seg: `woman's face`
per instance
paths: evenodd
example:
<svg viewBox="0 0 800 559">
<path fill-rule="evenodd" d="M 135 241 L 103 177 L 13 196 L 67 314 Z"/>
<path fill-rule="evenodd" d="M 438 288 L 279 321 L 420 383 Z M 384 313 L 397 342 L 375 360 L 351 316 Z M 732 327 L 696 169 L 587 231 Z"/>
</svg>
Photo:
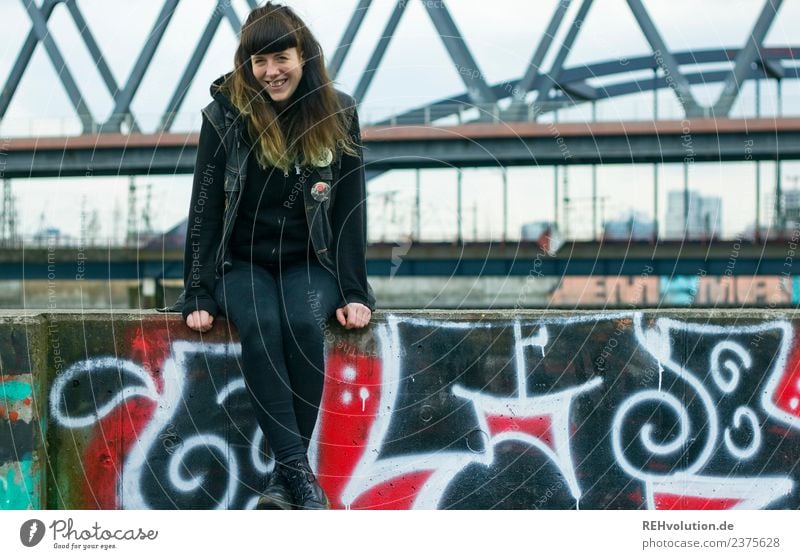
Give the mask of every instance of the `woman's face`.
<svg viewBox="0 0 800 559">
<path fill-rule="evenodd" d="M 299 84 L 303 72 L 302 68 L 303 60 L 296 47 L 292 47 L 276 53 L 260 54 L 251 56 L 252 71 L 257 80 L 263 85 L 265 90 L 273 101 L 279 103 L 285 102 L 293 95 Z"/>
</svg>

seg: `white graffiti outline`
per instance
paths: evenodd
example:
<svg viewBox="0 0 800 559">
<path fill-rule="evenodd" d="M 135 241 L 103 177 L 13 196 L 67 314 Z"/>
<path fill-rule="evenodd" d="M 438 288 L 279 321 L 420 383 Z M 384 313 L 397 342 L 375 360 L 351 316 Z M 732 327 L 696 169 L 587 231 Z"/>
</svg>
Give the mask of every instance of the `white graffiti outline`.
<svg viewBox="0 0 800 559">
<path fill-rule="evenodd" d="M 734 392 L 737 387 L 741 377 L 741 370 L 735 362 L 729 359 L 725 360 L 722 364 L 731 376 L 728 379 L 724 378 L 720 370 L 719 356 L 724 351 L 733 351 L 742 361 L 746 369 L 752 368 L 752 357 L 740 344 L 729 341 L 723 341 L 716 345 L 711 353 L 710 360 L 710 365 L 712 377 L 719 388 L 727 394 Z"/>
<path fill-rule="evenodd" d="M 50 415 L 61 425 L 73 429 L 86 427 L 95 423 L 107 415 L 122 402 L 133 397 L 143 396 L 158 402 L 159 394 L 151 376 L 145 369 L 129 360 L 125 360 L 110 356 L 86 360 L 75 363 L 56 377 L 51 389 L 50 406 Z M 118 376 L 121 370 L 130 373 L 144 384 L 144 386 L 125 387 L 106 404 L 92 414 L 83 416 L 71 416 L 64 414 L 60 408 L 66 385 L 80 375 L 90 375 L 94 369 L 105 371 L 116 370 Z"/>
<path fill-rule="evenodd" d="M 477 463 L 490 467 L 495 461 L 495 446 L 505 441 L 515 440 L 539 449 L 563 474 L 574 498 L 579 502 L 581 491 L 574 471 L 569 438 L 569 414 L 572 400 L 578 395 L 593 389 L 602 384 L 602 378 L 597 377 L 579 386 L 541 396 L 527 396 L 524 348 L 528 346 L 541 347 L 542 355 L 550 337 L 546 326 L 541 326 L 534 336 L 522 339 L 520 320 L 514 320 L 515 344 L 514 348 L 517 382 L 517 395 L 512 397 L 491 396 L 456 385 L 452 389 L 453 394 L 471 401 L 481 432 L 489 439 L 482 452 L 453 451 L 415 454 L 378 459 L 376 451 L 381 448 L 387 433 L 398 395 L 397 388 L 401 378 L 400 345 L 397 316 L 389 315 L 385 324 L 378 327 L 377 334 L 381 351 L 384 376 L 379 411 L 370 431 L 365 451 L 340 496 L 347 509 L 362 494 L 371 488 L 406 474 L 431 470 L 431 475 L 419 490 L 411 508 L 416 509 L 434 509 L 439 507 L 448 486 L 467 466 Z M 504 432 L 489 438 L 488 416 L 494 414 L 521 417 L 549 417 L 553 437 L 553 448 L 540 439 L 526 433 Z M 463 329 L 464 323 L 448 323 L 420 319 L 407 322 L 446 328 L 451 324 Z M 592 317 L 574 317 L 571 321 L 591 320 Z"/>
<path fill-rule="evenodd" d="M 730 499 L 740 501 L 731 507 L 731 509 L 751 510 L 764 508 L 776 499 L 790 494 L 793 488 L 793 483 L 791 479 L 785 477 L 731 478 L 708 476 L 700 476 L 680 474 L 650 481 L 645 484 L 646 500 L 649 510 L 657 510 L 656 495 L 665 495 L 669 494 L 682 497 L 688 496 L 709 499 Z M 724 493 L 720 493 L 720 487 L 724 487 Z"/>
<path fill-rule="evenodd" d="M 687 409 L 678 399 L 658 390 L 647 390 L 631 396 L 620 405 L 612 423 L 612 444 L 615 460 L 628 475 L 644 482 L 648 508 L 656 508 L 655 493 L 673 493 L 678 495 L 741 500 L 734 508 L 762 508 L 777 498 L 790 494 L 795 484 L 789 477 L 736 478 L 698 475 L 711 458 L 719 438 L 719 419 L 710 394 L 701 381 L 690 371 L 673 359 L 669 331 L 676 330 L 706 335 L 734 335 L 758 333 L 770 330 L 779 330 L 783 334 L 778 353 L 761 397 L 762 406 L 768 415 L 781 419 L 777 413 L 766 405 L 785 369 L 792 338 L 791 324 L 785 321 L 774 321 L 751 326 L 730 327 L 680 322 L 667 318 L 658 318 L 650 330 L 643 329 L 643 313 L 636 313 L 634 320 L 634 331 L 639 344 L 670 371 L 680 377 L 696 391 L 707 417 L 708 439 L 698 457 L 681 471 L 662 474 L 641 471 L 627 460 L 621 442 L 621 430 L 629 410 L 646 400 L 658 400 L 674 409 L 679 418 L 681 429 L 679 436 L 667 444 L 645 446 L 653 454 L 669 454 L 681 448 L 688 440 L 691 431 Z M 726 359 L 722 364 L 731 376 L 724 379 L 716 363 L 723 350 L 734 351 L 748 370 L 752 365 L 752 358 L 740 344 L 726 340 L 716 345 L 712 352 L 710 365 L 714 382 L 726 394 L 732 392 L 739 383 L 741 371 L 735 362 Z M 753 431 L 753 441 L 745 449 L 735 446 L 728 427 L 722 436 L 727 449 L 735 458 L 745 460 L 753 457 L 760 447 L 761 437 L 755 412 L 743 405 L 734 412 L 734 428 L 740 428 L 744 417 Z M 652 425 L 648 423 L 641 428 L 639 436 L 644 444 L 648 441 L 652 432 Z"/>
<path fill-rule="evenodd" d="M 186 363 L 191 353 L 203 353 L 207 355 L 224 355 L 229 349 L 229 344 L 215 344 L 200 342 L 177 341 L 172 344 L 170 357 L 166 359 L 162 367 L 163 383 L 163 391 L 158 399 L 153 415 L 126 457 L 123 473 L 118 480 L 118 493 L 121 497 L 120 501 L 124 508 L 143 509 L 150 508 L 144 498 L 140 487 L 143 469 L 149 466 L 147 459 L 151 448 L 156 442 L 158 435 L 171 420 L 179 408 L 178 404 L 184 393 Z M 224 508 L 233 495 L 229 486 L 223 499 L 220 499 L 216 509 Z M 179 480 L 169 479 L 174 483 Z M 180 485 L 175 486 L 180 490 Z"/>
<path fill-rule="evenodd" d="M 746 406 L 740 406 L 735 410 L 733 418 L 733 424 L 736 429 L 740 429 L 743 417 L 750 423 L 750 430 L 753 434 L 753 439 L 747 448 L 741 448 L 732 440 L 730 427 L 726 427 L 724 434 L 724 441 L 728 450 L 732 455 L 741 460 L 748 460 L 754 456 L 758 450 L 761 444 L 761 433 L 758 423 L 758 417 L 752 409 Z"/>
<path fill-rule="evenodd" d="M 108 356 L 89 359 L 75 363 L 55 379 L 50 395 L 50 415 L 61 426 L 72 429 L 89 427 L 102 419 L 123 402 L 133 397 L 144 396 L 155 403 L 153 414 L 125 456 L 121 474 L 117 479 L 116 493 L 118 501 L 124 509 L 151 509 L 141 490 L 141 483 L 145 468 L 150 468 L 147 458 L 159 435 L 171 421 L 180 407 L 179 403 L 183 396 L 187 374 L 187 360 L 193 354 L 238 356 L 241 351 L 240 343 L 211 343 L 188 341 L 174 341 L 171 346 L 169 355 L 162 365 L 163 390 L 159 392 L 150 374 L 142 367 L 129 360 Z M 203 476 L 183 477 L 180 467 L 188 454 L 199 448 L 216 450 L 227 462 L 228 481 L 225 494 L 219 499 L 217 509 L 224 508 L 235 499 L 239 486 L 239 466 L 235 455 L 223 438 L 213 434 L 199 433 L 185 440 L 179 449 L 171 455 L 167 468 L 167 479 L 175 490 L 185 493 L 198 490 L 204 481 Z M 142 386 L 126 386 L 92 414 L 81 416 L 70 416 L 61 409 L 65 389 L 71 381 L 82 375 L 92 376 L 97 371 L 125 371 L 141 382 Z M 264 435 L 256 425 L 250 447 L 250 459 L 256 472 L 267 474 L 275 463 L 271 456 L 266 464 L 259 453 Z M 216 396 L 216 403 L 220 405 L 234 392 L 245 388 L 244 378 L 237 378 L 225 385 Z M 248 499 L 244 508 L 255 508 L 259 494 Z M 157 481 L 161 476 L 154 476 Z"/>
</svg>

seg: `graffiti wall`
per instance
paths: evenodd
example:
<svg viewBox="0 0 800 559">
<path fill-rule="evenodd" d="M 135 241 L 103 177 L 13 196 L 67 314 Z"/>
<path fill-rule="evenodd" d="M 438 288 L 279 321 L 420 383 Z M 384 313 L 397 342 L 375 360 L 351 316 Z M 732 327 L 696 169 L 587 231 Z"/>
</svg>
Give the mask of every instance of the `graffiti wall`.
<svg viewBox="0 0 800 559">
<path fill-rule="evenodd" d="M 326 351 L 326 385 L 310 458 L 335 508 L 729 509 L 800 508 L 800 349 L 795 342 L 798 322 L 791 313 L 755 311 L 715 312 L 495 313 L 377 313 L 367 331 L 345 331 L 336 326 Z M 48 331 L 60 333 L 59 363 L 49 352 L 46 384 L 47 450 L 50 469 L 46 505 L 52 508 L 252 508 L 273 466 L 268 447 L 252 415 L 240 369 L 240 345 L 223 320 L 202 337 L 184 327 L 177 315 L 109 315 L 49 316 Z"/>
<path fill-rule="evenodd" d="M 328 382 L 319 440 L 321 473 L 347 475 L 329 486 L 339 505 L 356 508 L 652 508 L 798 508 L 799 502 L 796 484 L 800 446 L 800 376 L 792 349 L 793 328 L 790 322 L 775 320 L 748 324 L 716 324 L 637 314 L 608 314 L 528 319 L 451 321 L 393 317 L 375 328 L 380 353 L 371 365 L 361 357 L 335 357 L 329 364 L 333 382 Z M 347 394 L 364 394 L 362 403 Z"/>
<path fill-rule="evenodd" d="M 39 374 L 45 363 L 35 360 L 35 340 L 42 340 L 44 321 L 33 317 L 0 315 L 0 509 L 37 509 L 42 507 L 42 482 L 41 477 L 44 445 L 38 410 L 44 399 L 40 393 Z"/>
</svg>

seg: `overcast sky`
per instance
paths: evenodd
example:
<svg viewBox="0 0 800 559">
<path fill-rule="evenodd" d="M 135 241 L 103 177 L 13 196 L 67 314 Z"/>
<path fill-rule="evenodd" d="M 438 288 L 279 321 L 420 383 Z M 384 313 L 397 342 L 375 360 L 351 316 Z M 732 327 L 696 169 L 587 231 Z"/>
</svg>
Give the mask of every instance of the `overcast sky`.
<svg viewBox="0 0 800 559">
<path fill-rule="evenodd" d="M 411 1 L 360 111 L 364 121 L 462 92 L 464 87 L 420 1 Z M 492 84 L 521 77 L 556 5 L 556 0 L 449 0 L 447 4 L 486 80 Z M 673 51 L 742 46 L 763 4 L 763 0 L 644 0 L 668 47 Z M 125 214 L 128 178 L 111 178 L 14 181 L 24 234 L 31 234 L 39 227 L 39 213 L 45 209 L 47 223 L 69 234 L 78 234 L 81 198 L 100 211 L 104 235 L 111 232 L 115 204 Z M 182 0 L 135 98 L 132 109 L 145 130 L 153 130 L 216 3 L 212 0 Z M 70 134 L 79 131 L 72 107 L 43 48 L 39 45 L 0 128 L 2 136 Z M 118 83 L 124 83 L 164 0 L 79 0 L 79 5 Z M 644 55 L 651 51 L 624 0 L 596 0 L 565 64 L 569 67 L 616 58 Z M 48 26 L 96 120 L 105 120 L 113 107 L 112 99 L 93 64 L 64 5 L 57 6 Z M 690 172 L 690 185 L 704 193 L 722 196 L 725 232 L 732 235 L 752 220 L 741 200 L 752 196 L 755 165 L 696 165 Z M 392 237 L 409 229 L 409 209 L 413 194 L 413 172 L 392 172 L 370 184 L 371 237 Z M 551 219 L 553 203 L 553 169 L 515 168 L 510 171 L 512 234 L 526 221 Z M 197 130 L 200 110 L 209 100 L 208 83 L 231 68 L 236 36 L 227 21 L 223 21 L 188 94 L 175 130 Z M 649 213 L 652 166 L 606 166 L 597 173 L 607 218 L 630 208 Z M 487 169 L 464 173 L 465 226 L 469 235 L 475 226 L 482 237 L 500 234 L 499 171 Z M 423 171 L 423 234 L 431 238 L 451 236 L 455 226 L 455 173 L 451 170 Z M 305 18 L 330 56 L 337 44 L 357 0 L 289 0 L 289 4 Z M 389 0 L 375 0 L 336 83 L 341 89 L 352 92 L 395 3 Z M 170 177 L 140 177 L 138 184 L 153 183 L 153 217 L 156 228 L 168 228 L 180 221 L 187 211 L 191 179 L 189 175 Z M 0 0 L 0 21 L 4 22 L 0 43 L 0 80 L 4 83 L 31 24 L 21 0 Z M 766 39 L 765 45 L 800 45 L 800 0 L 786 0 Z M 572 233 L 583 234 L 586 221 L 576 214 L 588 210 L 589 168 L 570 168 Z M 642 117 L 653 103 L 649 94 L 599 107 L 603 119 Z M 667 189 L 682 187 L 682 168 L 672 164 L 661 171 L 663 213 Z M 784 85 L 784 114 L 800 114 L 800 86 L 791 80 Z M 752 115 L 752 88 L 747 86 L 733 113 Z M 696 87 L 695 96 L 704 104 L 712 103 L 720 86 Z M 660 95 L 664 114 L 679 117 L 671 92 Z M 764 87 L 763 113 L 774 113 L 774 87 Z M 761 176 L 768 191 L 775 180 L 772 165 L 765 165 Z M 783 173 L 790 186 L 800 167 L 786 162 Z M 232 2 L 243 21 L 248 9 L 243 0 Z M 639 184 L 640 196 L 631 197 L 630 184 Z M 568 27 L 563 24 L 555 41 L 559 45 Z M 397 189 L 393 204 L 382 193 Z M 481 200 L 474 225 L 471 208 Z M 547 70 L 557 49 L 553 49 L 543 66 Z M 567 17 L 568 22 L 580 3 L 576 0 Z"/>
</svg>

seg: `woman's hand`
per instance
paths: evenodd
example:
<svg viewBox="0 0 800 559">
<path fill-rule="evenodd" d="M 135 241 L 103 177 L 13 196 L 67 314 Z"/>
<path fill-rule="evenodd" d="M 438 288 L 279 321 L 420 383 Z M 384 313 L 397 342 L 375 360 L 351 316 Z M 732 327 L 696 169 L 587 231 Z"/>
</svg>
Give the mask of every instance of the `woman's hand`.
<svg viewBox="0 0 800 559">
<path fill-rule="evenodd" d="M 204 310 L 193 311 L 188 317 L 187 315 L 186 322 L 187 326 L 192 329 L 199 332 L 206 332 L 212 328 L 214 317 Z"/>
<path fill-rule="evenodd" d="M 371 316 L 371 312 L 368 307 L 360 303 L 350 303 L 336 310 L 336 316 L 339 323 L 347 329 L 357 328 L 361 328 L 365 326 L 369 323 Z"/>
</svg>

